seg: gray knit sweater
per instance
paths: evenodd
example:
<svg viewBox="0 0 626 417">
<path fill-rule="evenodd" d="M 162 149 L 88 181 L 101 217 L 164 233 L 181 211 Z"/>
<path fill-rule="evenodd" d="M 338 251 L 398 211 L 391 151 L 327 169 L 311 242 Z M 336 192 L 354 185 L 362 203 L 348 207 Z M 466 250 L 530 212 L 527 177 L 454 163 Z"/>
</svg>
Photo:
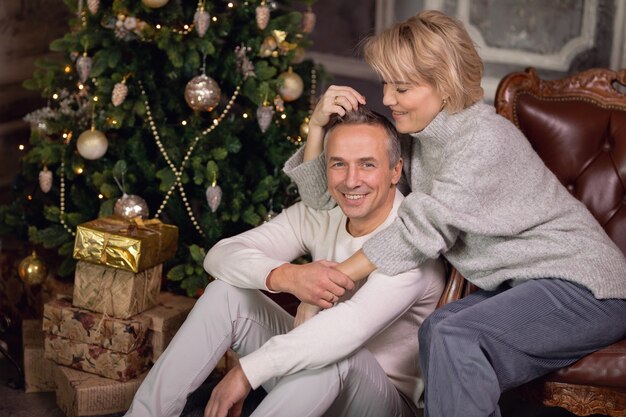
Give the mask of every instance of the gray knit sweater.
<svg viewBox="0 0 626 417">
<path fill-rule="evenodd" d="M 415 268 L 428 259 L 444 255 L 466 279 L 481 288 L 491 290 L 507 280 L 513 285 L 532 278 L 561 278 L 578 283 L 590 289 L 597 298 L 626 298 L 626 259 L 582 203 L 572 196 L 545 165 L 518 129 L 506 119 L 496 114 L 492 106 L 480 103 L 452 116 L 443 110 L 423 131 L 414 135 L 408 146 L 403 146 L 404 171 L 412 190 L 400 207 L 397 221 L 365 243 L 363 249 L 368 259 L 386 274 L 393 275 Z M 301 149 L 286 164 L 285 171 L 297 184 L 304 203 L 316 208 L 328 208 L 334 204 L 327 193 L 324 156 L 303 164 Z"/>
</svg>

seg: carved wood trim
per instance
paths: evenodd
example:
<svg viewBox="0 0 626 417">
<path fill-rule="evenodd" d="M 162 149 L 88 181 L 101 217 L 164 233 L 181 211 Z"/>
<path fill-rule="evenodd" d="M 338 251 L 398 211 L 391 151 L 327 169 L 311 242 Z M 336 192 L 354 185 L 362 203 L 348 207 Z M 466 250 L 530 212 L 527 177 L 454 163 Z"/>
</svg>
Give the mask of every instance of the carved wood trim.
<svg viewBox="0 0 626 417">
<path fill-rule="evenodd" d="M 626 417 L 626 389 L 577 385 L 555 382 L 547 382 L 539 380 L 515 389 L 516 394 L 529 401 L 547 406 L 561 407 L 578 416 L 586 416 L 594 414 L 601 414 L 613 417 Z"/>
</svg>

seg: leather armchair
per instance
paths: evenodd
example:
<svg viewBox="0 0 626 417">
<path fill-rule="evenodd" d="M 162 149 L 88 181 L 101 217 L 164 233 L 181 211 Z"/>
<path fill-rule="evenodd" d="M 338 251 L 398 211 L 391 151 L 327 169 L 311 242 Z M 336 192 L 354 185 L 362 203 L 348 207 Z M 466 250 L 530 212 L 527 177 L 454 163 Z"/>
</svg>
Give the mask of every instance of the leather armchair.
<svg viewBox="0 0 626 417">
<path fill-rule="evenodd" d="M 530 68 L 523 72 L 511 73 L 501 80 L 495 96 L 496 111 L 513 122 L 525 135 L 545 163 L 573 195 L 584 203 L 621 250 L 626 254 L 626 96 L 615 88 L 616 84 L 626 85 L 626 69 L 614 72 L 606 69 L 592 69 L 562 79 L 552 80 L 541 80 L 534 69 Z M 514 390 L 525 398 L 544 405 L 562 407 L 577 415 L 603 414 L 615 417 L 626 417 L 626 339 L 591 354 L 568 367 L 558 370 Z M 440 306 L 470 293 L 475 289 L 452 267 Z"/>
</svg>

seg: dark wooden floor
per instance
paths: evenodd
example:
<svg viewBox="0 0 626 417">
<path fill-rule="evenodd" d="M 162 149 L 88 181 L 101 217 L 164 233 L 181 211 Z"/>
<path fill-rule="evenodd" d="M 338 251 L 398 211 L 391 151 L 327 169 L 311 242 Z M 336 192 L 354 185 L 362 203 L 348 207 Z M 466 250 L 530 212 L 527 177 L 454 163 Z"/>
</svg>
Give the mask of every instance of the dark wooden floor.
<svg viewBox="0 0 626 417">
<path fill-rule="evenodd" d="M 12 389 L 7 384 L 9 380 L 14 378 L 15 374 L 8 361 L 0 356 L 0 416 L 5 417 L 65 417 L 63 412 L 57 407 L 54 393 L 25 393 L 21 390 Z M 504 398 L 501 403 L 502 417 L 576 417 L 562 409 L 538 407 L 523 403 L 511 398 Z M 202 417 L 204 406 L 212 388 L 213 383 L 207 383 L 193 396 L 191 397 L 186 410 L 183 414 L 184 417 Z M 244 416 L 249 416 L 255 405 L 262 397 L 262 393 L 256 393 L 251 396 L 244 409 Z M 117 417 L 123 415 L 122 414 L 110 415 L 106 417 Z"/>
</svg>

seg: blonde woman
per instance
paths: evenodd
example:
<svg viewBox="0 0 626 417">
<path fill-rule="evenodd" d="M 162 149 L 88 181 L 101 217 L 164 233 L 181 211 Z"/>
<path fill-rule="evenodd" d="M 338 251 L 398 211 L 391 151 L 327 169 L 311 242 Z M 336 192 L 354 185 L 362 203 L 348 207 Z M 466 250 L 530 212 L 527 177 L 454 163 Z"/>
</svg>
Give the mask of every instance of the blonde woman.
<svg viewBox="0 0 626 417">
<path fill-rule="evenodd" d="M 419 329 L 420 363 L 426 383 L 425 400 L 426 416 L 499 416 L 498 400 L 502 392 L 568 364 L 593 351 L 626 336 L 626 259 L 582 203 L 573 198 L 543 163 L 517 128 L 481 101 L 482 62 L 462 22 L 436 11 L 425 11 L 365 41 L 364 58 L 383 80 L 384 99 L 399 132 L 410 135 L 403 147 L 404 173 L 410 189 L 393 224 L 373 237 L 340 267 L 352 280 L 359 280 L 376 269 L 391 276 L 419 266 L 427 260 L 443 256 L 480 290 L 466 298 L 436 310 Z M 312 116 L 308 141 L 286 164 L 285 170 L 298 185 L 304 203 L 320 209 L 334 205 L 325 188 L 322 129 L 331 114 L 342 114 L 365 103 L 365 97 L 350 87 L 332 85 L 322 96 Z M 357 182 L 339 198 L 355 204 L 372 198 Z"/>
</svg>

